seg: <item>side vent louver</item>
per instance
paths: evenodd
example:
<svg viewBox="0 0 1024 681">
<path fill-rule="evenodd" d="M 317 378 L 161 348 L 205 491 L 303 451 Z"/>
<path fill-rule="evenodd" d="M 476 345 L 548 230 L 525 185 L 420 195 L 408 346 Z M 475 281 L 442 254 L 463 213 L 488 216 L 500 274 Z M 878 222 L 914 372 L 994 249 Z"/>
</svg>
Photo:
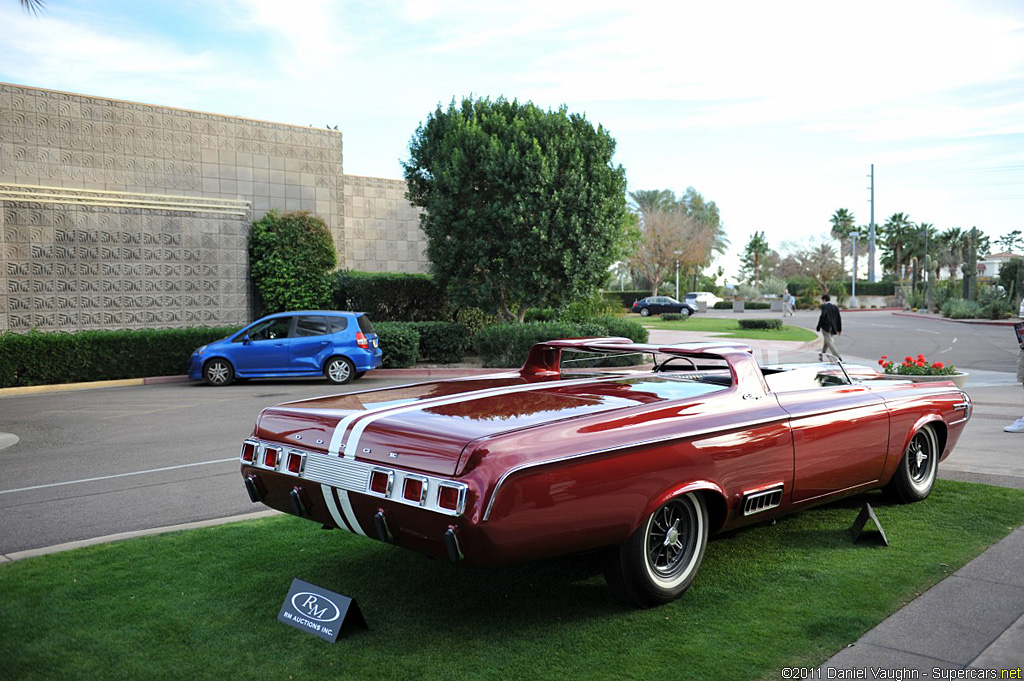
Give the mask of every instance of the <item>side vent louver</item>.
<svg viewBox="0 0 1024 681">
<path fill-rule="evenodd" d="M 781 504 L 783 493 L 783 485 L 779 485 L 768 489 L 745 494 L 743 501 L 743 515 L 748 516 L 769 510 L 777 507 Z"/>
</svg>

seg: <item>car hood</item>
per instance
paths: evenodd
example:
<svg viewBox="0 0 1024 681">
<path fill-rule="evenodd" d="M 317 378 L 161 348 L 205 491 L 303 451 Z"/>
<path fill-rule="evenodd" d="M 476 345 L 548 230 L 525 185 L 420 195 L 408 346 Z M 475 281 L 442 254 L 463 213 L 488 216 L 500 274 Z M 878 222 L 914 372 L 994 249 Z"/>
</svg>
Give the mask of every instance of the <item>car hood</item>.
<svg viewBox="0 0 1024 681">
<path fill-rule="evenodd" d="M 256 428 L 256 436 L 343 456 L 447 476 L 455 476 L 463 450 L 474 441 L 524 429 L 644 406 L 672 399 L 693 398 L 722 389 L 716 386 L 649 375 L 602 374 L 581 376 L 573 375 L 525 379 L 516 374 L 494 378 L 436 382 L 385 390 L 305 400 L 263 410 Z"/>
</svg>

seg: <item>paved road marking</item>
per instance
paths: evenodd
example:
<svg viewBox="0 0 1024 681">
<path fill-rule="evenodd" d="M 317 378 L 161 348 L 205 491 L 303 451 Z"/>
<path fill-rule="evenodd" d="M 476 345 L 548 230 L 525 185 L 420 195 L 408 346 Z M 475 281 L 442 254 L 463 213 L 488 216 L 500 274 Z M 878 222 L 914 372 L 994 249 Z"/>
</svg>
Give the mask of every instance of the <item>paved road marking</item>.
<svg viewBox="0 0 1024 681">
<path fill-rule="evenodd" d="M 125 473 L 48 484 L 8 490 L 0 490 L 0 495 L 4 494 L 36 490 L 74 484 L 98 481 L 117 478 L 174 470 L 191 467 L 214 464 L 239 461 L 237 457 L 194 463 Z"/>
</svg>

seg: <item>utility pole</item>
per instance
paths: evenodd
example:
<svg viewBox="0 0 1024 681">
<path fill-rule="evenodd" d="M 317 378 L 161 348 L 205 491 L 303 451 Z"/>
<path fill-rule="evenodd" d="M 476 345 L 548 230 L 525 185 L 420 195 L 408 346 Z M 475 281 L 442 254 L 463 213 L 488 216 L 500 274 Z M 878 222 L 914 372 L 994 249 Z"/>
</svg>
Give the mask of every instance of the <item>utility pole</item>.
<svg viewBox="0 0 1024 681">
<path fill-rule="evenodd" d="M 874 164 L 871 164 L 870 181 L 871 179 L 870 190 L 870 214 L 869 237 L 868 254 L 869 258 L 868 273 L 868 282 L 875 282 L 875 240 L 876 232 L 875 228 L 874 211 L 875 206 L 874 197 Z"/>
</svg>

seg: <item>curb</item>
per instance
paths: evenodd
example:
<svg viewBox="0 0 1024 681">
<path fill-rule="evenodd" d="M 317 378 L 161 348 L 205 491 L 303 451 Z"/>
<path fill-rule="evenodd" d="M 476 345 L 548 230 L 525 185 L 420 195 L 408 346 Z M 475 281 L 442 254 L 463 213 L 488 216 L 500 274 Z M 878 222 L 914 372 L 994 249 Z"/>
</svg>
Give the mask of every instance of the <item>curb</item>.
<svg viewBox="0 0 1024 681">
<path fill-rule="evenodd" d="M 174 383 L 183 383 L 191 381 L 187 375 L 166 376 L 86 382 L 0 388 L 0 397 L 19 396 L 57 392 L 126 387 Z M 381 378 L 420 377 L 432 377 L 437 378 L 498 373 L 511 369 L 469 367 L 463 368 L 426 368 L 392 369 L 374 369 L 372 376 Z"/>
<path fill-rule="evenodd" d="M 83 540 L 69 542 L 41 548 L 14 552 L 6 554 L 0 554 L 0 564 L 10 563 L 18 560 L 61 552 L 96 545 L 133 538 L 220 525 L 280 515 L 281 512 L 274 510 L 265 510 L 251 513 L 201 521 L 180 524 L 156 528 L 126 532 Z"/>
<path fill-rule="evenodd" d="M 1023 320 L 1016 317 L 1004 320 L 989 320 L 967 319 L 953 319 L 931 314 L 923 314 L 911 312 L 905 312 L 901 310 L 891 313 L 895 316 L 903 316 L 942 321 L 953 323 L 981 325 L 1010 326 Z"/>
</svg>

